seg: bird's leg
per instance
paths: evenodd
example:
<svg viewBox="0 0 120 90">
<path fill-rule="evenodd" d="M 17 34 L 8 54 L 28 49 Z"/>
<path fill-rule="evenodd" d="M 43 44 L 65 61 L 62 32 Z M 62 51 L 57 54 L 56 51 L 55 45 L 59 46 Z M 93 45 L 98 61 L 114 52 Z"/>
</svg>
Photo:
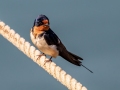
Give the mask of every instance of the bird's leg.
<svg viewBox="0 0 120 90">
<path fill-rule="evenodd" d="M 52 62 L 51 58 L 52 60 L 52 57 L 50 57 L 49 60 L 45 60 L 44 66 L 46 63 L 47 62 Z"/>
<path fill-rule="evenodd" d="M 52 57 L 50 57 L 48 61 L 47 59 L 46 62 L 52 62 L 51 58 L 52 60 Z"/>
<path fill-rule="evenodd" d="M 41 56 L 47 56 L 43 53 L 39 55 L 36 56 L 38 56 L 37 60 L 40 59 Z"/>
</svg>

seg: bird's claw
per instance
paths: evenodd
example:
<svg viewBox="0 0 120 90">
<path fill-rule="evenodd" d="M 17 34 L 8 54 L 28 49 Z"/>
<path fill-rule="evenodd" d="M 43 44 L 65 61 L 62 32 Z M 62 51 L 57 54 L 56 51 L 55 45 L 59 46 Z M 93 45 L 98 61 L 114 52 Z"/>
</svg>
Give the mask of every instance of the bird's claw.
<svg viewBox="0 0 120 90">
<path fill-rule="evenodd" d="M 52 62 L 52 60 L 50 58 L 49 60 L 45 60 L 44 65 L 48 62 Z"/>
<path fill-rule="evenodd" d="M 40 56 L 44 56 L 44 54 L 39 54 L 41 55 L 36 55 L 38 56 L 37 59 L 38 60 L 42 57 Z"/>
</svg>

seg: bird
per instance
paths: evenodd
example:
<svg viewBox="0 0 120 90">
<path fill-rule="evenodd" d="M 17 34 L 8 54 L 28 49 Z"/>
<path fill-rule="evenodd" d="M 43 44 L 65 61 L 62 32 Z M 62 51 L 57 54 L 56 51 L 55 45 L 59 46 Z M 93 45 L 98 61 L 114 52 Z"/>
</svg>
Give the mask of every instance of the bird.
<svg viewBox="0 0 120 90">
<path fill-rule="evenodd" d="M 49 19 L 46 15 L 40 14 L 34 21 L 32 28 L 30 31 L 30 36 L 31 40 L 36 47 L 42 52 L 42 55 L 37 55 L 40 57 L 43 55 L 47 55 L 50 56 L 49 60 L 45 61 L 48 62 L 53 60 L 50 59 L 55 58 L 58 56 L 60 56 L 69 62 L 73 64 L 78 66 L 82 66 L 84 67 L 92 73 L 93 73 L 93 72 L 83 65 L 82 62 L 83 58 L 79 57 L 79 56 L 74 54 L 67 50 L 63 43 L 62 42 L 59 38 L 53 31 L 50 27 L 50 23 Z"/>
</svg>

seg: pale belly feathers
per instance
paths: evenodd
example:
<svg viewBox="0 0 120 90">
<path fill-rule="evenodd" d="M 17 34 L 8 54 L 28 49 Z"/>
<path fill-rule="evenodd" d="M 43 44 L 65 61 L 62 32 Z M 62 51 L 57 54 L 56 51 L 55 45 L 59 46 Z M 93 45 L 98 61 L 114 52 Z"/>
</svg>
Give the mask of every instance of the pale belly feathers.
<svg viewBox="0 0 120 90">
<path fill-rule="evenodd" d="M 59 55 L 59 51 L 57 49 L 55 45 L 48 45 L 45 40 L 44 37 L 37 38 L 39 37 L 34 38 L 33 34 L 32 33 L 31 31 L 30 36 L 32 41 L 35 46 L 37 46 L 38 49 L 45 54 L 51 56 L 55 58 Z"/>
</svg>

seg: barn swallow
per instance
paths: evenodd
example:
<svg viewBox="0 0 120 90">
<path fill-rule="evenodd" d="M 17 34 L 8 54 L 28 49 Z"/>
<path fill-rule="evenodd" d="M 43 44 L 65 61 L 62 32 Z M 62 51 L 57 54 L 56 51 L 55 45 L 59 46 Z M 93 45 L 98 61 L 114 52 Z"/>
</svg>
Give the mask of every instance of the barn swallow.
<svg viewBox="0 0 120 90">
<path fill-rule="evenodd" d="M 30 33 L 30 36 L 33 43 L 43 54 L 38 56 L 47 55 L 51 56 L 49 60 L 47 61 L 52 61 L 51 59 L 53 58 L 51 57 L 56 58 L 58 56 L 60 56 L 69 62 L 78 66 L 82 66 L 84 67 L 92 73 L 93 73 L 93 72 L 84 66 L 81 61 L 83 60 L 82 58 L 68 51 L 59 38 L 51 29 L 50 26 L 50 22 L 47 16 L 43 15 L 39 15 L 34 21 L 34 23 Z"/>
</svg>

